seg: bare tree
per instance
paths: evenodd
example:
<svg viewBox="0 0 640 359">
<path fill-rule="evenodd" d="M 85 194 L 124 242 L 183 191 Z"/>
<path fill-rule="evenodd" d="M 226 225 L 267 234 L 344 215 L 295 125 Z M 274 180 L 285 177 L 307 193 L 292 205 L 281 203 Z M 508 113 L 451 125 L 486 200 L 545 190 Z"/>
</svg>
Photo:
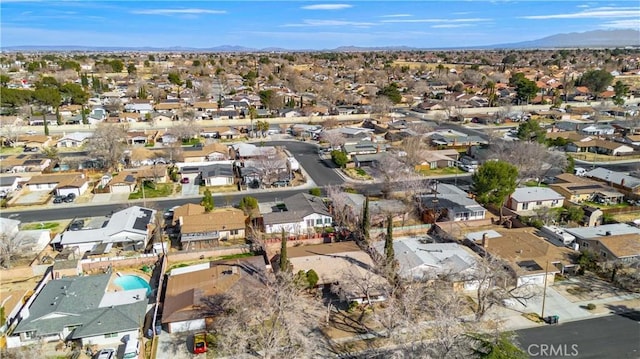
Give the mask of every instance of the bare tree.
<svg viewBox="0 0 640 359">
<path fill-rule="evenodd" d="M 487 159 L 496 159 L 508 162 L 517 167 L 519 176 L 521 180 L 531 178 L 539 180 L 548 172 L 553 169 L 559 169 L 563 170 L 567 165 L 566 155 L 559 151 L 550 151 L 542 144 L 534 142 L 518 141 L 495 141 L 492 145 L 486 155 Z"/>
<path fill-rule="evenodd" d="M 12 260 L 18 258 L 21 251 L 21 249 L 18 245 L 19 243 L 16 236 L 9 233 L 0 233 L 0 266 L 4 268 L 11 268 Z"/>
<path fill-rule="evenodd" d="M 389 197 L 393 191 L 395 183 L 404 179 L 413 174 L 413 170 L 407 167 L 407 165 L 396 156 L 390 153 L 387 153 L 379 159 L 375 164 L 375 168 L 382 178 L 382 191 L 385 196 Z"/>
<path fill-rule="evenodd" d="M 326 189 L 326 194 L 330 201 L 330 205 L 332 216 L 336 225 L 340 227 L 344 228 L 350 232 L 354 232 L 360 229 L 361 222 L 361 209 L 355 208 L 353 207 L 351 202 L 347 198 L 346 193 L 340 187 L 334 186 L 328 186 Z"/>
<path fill-rule="evenodd" d="M 184 120 L 185 119 L 174 124 L 175 125 L 171 128 L 170 132 L 174 135 L 180 140 L 188 140 L 194 138 L 199 135 L 200 131 L 200 126 L 191 120 Z"/>
<path fill-rule="evenodd" d="M 125 147 L 125 140 L 128 128 L 127 124 L 115 124 L 101 123 L 97 125 L 92 137 L 88 139 L 86 146 L 86 151 L 92 156 L 103 159 L 108 169 L 115 169 L 122 159 Z"/>
<path fill-rule="evenodd" d="M 318 333 L 319 319 L 323 310 L 319 302 L 305 294 L 305 288 L 297 284 L 293 275 L 285 272 L 278 275 L 278 279 L 267 276 L 261 278 L 263 285 L 235 287 L 219 306 L 221 314 L 214 323 L 214 331 L 216 335 L 218 352 L 223 355 L 236 357 L 248 353 L 264 358 L 306 358 L 317 357 L 324 340 Z"/>
<path fill-rule="evenodd" d="M 332 130 L 326 130 L 321 133 L 320 137 L 321 141 L 323 141 L 328 142 L 332 149 L 342 146 L 345 142 L 346 140 L 344 135 L 338 129 L 334 129 Z"/>
</svg>

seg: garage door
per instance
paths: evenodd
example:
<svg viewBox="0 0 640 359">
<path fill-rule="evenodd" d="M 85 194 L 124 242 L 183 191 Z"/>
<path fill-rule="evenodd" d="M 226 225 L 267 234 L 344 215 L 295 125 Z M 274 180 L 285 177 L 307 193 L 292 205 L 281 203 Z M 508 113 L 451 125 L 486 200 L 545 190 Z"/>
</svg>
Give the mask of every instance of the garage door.
<svg viewBox="0 0 640 359">
<path fill-rule="evenodd" d="M 200 330 L 205 329 L 206 325 L 204 319 L 196 319 L 196 320 L 176 322 L 169 324 L 169 329 L 170 333 L 175 333 L 191 331 Z"/>
<path fill-rule="evenodd" d="M 522 276 L 518 278 L 518 282 L 517 285 L 520 286 L 528 284 L 533 284 L 543 286 L 544 284 L 544 272 L 543 274 L 534 276 Z"/>
</svg>

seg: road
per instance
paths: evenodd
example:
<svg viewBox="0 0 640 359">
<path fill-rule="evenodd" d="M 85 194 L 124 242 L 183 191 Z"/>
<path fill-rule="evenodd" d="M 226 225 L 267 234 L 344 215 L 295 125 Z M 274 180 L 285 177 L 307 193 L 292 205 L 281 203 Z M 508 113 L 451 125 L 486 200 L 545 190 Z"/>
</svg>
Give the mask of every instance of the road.
<svg viewBox="0 0 640 359">
<path fill-rule="evenodd" d="M 562 317 L 559 325 L 520 330 L 516 332 L 520 346 L 530 357 L 547 358 L 565 358 L 569 357 L 578 358 L 640 358 L 640 312 L 636 311 L 627 314 L 606 316 L 600 318 L 566 323 L 562 324 Z"/>
<path fill-rule="evenodd" d="M 286 146 L 287 150 L 294 156 L 301 166 L 314 181 L 318 187 L 325 187 L 329 185 L 341 185 L 345 180 L 338 175 L 334 169 L 336 168 L 335 164 L 329 160 L 324 160 L 320 158 L 317 152 L 318 146 L 314 143 L 298 141 L 271 141 L 265 143 L 265 145 L 274 146 Z"/>
</svg>

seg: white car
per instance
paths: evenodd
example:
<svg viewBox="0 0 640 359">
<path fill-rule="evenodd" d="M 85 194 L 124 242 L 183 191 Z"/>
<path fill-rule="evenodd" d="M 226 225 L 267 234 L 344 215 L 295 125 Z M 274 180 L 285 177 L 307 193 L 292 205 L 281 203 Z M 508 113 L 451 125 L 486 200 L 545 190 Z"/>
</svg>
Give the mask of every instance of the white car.
<svg viewBox="0 0 640 359">
<path fill-rule="evenodd" d="M 33 130 L 29 130 L 25 132 L 25 134 L 30 135 L 35 135 L 36 133 L 37 132 Z"/>
<path fill-rule="evenodd" d="M 115 359 L 115 349 L 101 349 L 97 354 L 96 359 Z"/>
</svg>

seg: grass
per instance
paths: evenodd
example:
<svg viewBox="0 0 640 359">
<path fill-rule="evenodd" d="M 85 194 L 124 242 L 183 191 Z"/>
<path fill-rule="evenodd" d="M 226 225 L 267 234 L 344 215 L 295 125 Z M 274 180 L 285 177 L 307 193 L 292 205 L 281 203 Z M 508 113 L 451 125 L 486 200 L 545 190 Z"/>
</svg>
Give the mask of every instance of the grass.
<svg viewBox="0 0 640 359">
<path fill-rule="evenodd" d="M 627 203 L 623 202 L 622 203 L 609 205 L 600 203 L 585 201 L 584 204 L 589 206 L 592 207 L 603 209 L 624 208 L 630 207 L 631 206 Z"/>
<path fill-rule="evenodd" d="M 207 188 L 212 193 L 219 193 L 236 192 L 237 190 L 237 185 L 233 184 L 234 185 L 220 186 L 212 186 L 206 187 L 208 186 L 200 186 L 199 189 L 199 194 L 204 194 L 204 192 Z"/>
<path fill-rule="evenodd" d="M 434 169 L 422 170 L 418 171 L 418 173 L 424 176 L 443 175 L 462 174 L 464 174 L 468 173 L 456 167 L 446 167 L 444 168 L 438 168 Z"/>
<path fill-rule="evenodd" d="M 612 162 L 624 160 L 636 159 L 640 159 L 640 155 L 620 156 L 610 156 L 602 154 L 597 154 L 589 152 L 588 153 L 582 152 L 580 153 L 571 153 L 571 156 L 575 159 L 583 160 L 593 162 Z"/>
<path fill-rule="evenodd" d="M 0 154 L 5 155 L 19 154 L 23 152 L 23 148 L 21 147 L 0 147 Z"/>
<path fill-rule="evenodd" d="M 243 253 L 228 255 L 219 257 L 218 259 L 221 260 L 228 260 L 244 258 L 251 257 L 255 255 L 255 253 L 251 252 L 246 252 L 248 253 Z"/>
<path fill-rule="evenodd" d="M 538 182 L 534 180 L 530 180 L 523 183 L 525 187 L 547 187 L 549 186 L 541 182 L 538 186 Z"/>
<path fill-rule="evenodd" d="M 343 169 L 344 173 L 348 175 L 350 177 L 359 180 L 369 180 L 373 178 L 362 169 L 360 168 L 345 168 L 347 169 Z"/>
<path fill-rule="evenodd" d="M 25 230 L 33 230 L 50 229 L 54 229 L 60 226 L 60 223 L 56 222 L 43 222 L 41 223 L 31 223 L 23 225 L 22 229 Z"/>
<path fill-rule="evenodd" d="M 145 182 L 144 187 L 144 198 L 151 198 L 166 197 L 172 194 L 173 188 L 173 184 L 155 184 L 154 188 L 153 185 Z M 129 197 L 130 200 L 139 199 L 143 198 L 142 190 L 140 188 L 139 190 L 130 194 Z"/>
</svg>

